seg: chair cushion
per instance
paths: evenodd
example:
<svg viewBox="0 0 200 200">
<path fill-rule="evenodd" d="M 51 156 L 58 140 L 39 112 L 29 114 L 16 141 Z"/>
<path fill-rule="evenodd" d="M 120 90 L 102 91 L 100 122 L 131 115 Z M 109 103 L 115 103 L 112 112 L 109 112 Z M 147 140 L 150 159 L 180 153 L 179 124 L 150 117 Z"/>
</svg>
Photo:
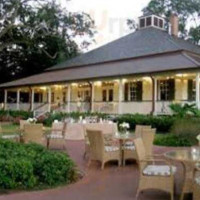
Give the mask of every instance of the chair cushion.
<svg viewBox="0 0 200 200">
<path fill-rule="evenodd" d="M 200 185 L 200 176 L 195 178 L 195 183 L 199 185 Z"/>
<path fill-rule="evenodd" d="M 115 146 L 105 146 L 105 150 L 106 152 L 110 152 L 119 151 L 119 147 Z"/>
<path fill-rule="evenodd" d="M 143 170 L 143 174 L 145 175 L 154 176 L 167 176 L 171 175 L 170 170 L 170 166 L 166 165 L 149 165 Z M 172 166 L 172 173 L 174 174 L 176 171 L 176 167 Z"/>
<path fill-rule="evenodd" d="M 136 149 L 134 145 L 126 145 L 122 148 L 125 150 L 128 150 L 135 151 Z"/>
<path fill-rule="evenodd" d="M 19 135 L 15 135 L 17 134 L 13 135 L 2 135 L 1 138 L 4 139 L 15 139 L 19 138 Z"/>
<path fill-rule="evenodd" d="M 54 134 L 47 135 L 47 138 L 52 139 L 64 139 L 64 136 L 62 135 L 55 134 Z"/>
</svg>

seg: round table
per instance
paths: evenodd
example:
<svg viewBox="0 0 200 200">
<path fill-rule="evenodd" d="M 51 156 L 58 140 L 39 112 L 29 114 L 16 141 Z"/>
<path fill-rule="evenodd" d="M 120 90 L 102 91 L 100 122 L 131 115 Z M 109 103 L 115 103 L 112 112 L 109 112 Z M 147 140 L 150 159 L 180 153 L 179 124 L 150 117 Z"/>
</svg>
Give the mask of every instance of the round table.
<svg viewBox="0 0 200 200">
<path fill-rule="evenodd" d="M 183 200 L 184 198 L 184 194 L 187 193 L 192 193 L 193 189 L 193 181 L 194 173 L 195 163 L 200 162 L 200 154 L 193 154 L 191 150 L 187 149 L 189 150 L 183 149 L 185 150 L 176 150 L 170 151 L 164 154 L 166 158 L 176 161 L 180 162 L 183 166 L 184 171 L 184 175 L 183 188 L 181 194 L 180 200 Z"/>
<path fill-rule="evenodd" d="M 118 140 L 119 140 L 120 145 L 121 159 L 123 161 L 124 154 L 123 150 L 123 146 L 126 141 L 129 140 L 134 140 L 136 138 L 135 134 L 133 134 L 127 133 L 129 134 L 125 133 L 117 133 L 119 134 L 115 134 L 114 138 Z"/>
</svg>

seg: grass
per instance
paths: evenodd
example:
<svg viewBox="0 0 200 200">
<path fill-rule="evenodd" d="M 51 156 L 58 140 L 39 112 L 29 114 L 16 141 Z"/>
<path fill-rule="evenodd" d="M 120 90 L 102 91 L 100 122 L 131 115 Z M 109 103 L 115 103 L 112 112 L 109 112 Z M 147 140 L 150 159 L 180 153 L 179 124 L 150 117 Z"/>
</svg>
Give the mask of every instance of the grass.
<svg viewBox="0 0 200 200">
<path fill-rule="evenodd" d="M 3 131 L 3 133 L 6 134 L 10 134 L 17 133 L 19 129 L 19 125 L 11 124 L 3 124 L 2 126 L 1 124 Z"/>
</svg>

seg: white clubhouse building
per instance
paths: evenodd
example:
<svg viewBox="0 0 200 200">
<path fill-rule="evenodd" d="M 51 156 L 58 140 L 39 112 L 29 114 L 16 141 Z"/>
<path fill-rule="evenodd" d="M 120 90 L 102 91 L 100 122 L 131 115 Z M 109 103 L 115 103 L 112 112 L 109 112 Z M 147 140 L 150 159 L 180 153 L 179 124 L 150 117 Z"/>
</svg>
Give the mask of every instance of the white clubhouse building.
<svg viewBox="0 0 200 200">
<path fill-rule="evenodd" d="M 119 114 L 125 113 L 162 114 L 169 114 L 170 112 L 168 105 L 172 103 L 195 103 L 200 108 L 200 47 L 192 44 L 188 41 L 183 40 L 178 38 L 178 18 L 174 14 L 171 18 L 171 35 L 166 31 L 164 27 L 165 22 L 163 18 L 152 15 L 139 18 L 139 29 L 133 33 L 94 50 L 52 67 L 42 73 L 25 78 L 0 85 L 0 89 L 4 90 L 5 94 L 4 102 L 1 108 L 15 110 L 32 110 L 38 116 L 51 111 L 59 111 L 68 112 L 79 111 L 84 112 L 86 111 Z"/>
</svg>

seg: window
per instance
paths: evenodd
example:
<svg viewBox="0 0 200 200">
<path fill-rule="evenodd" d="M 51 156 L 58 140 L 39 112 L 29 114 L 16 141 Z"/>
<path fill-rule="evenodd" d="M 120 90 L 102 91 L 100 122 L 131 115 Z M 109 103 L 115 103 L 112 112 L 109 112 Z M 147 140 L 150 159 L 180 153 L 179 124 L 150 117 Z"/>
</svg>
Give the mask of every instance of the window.
<svg viewBox="0 0 200 200">
<path fill-rule="evenodd" d="M 190 101 L 194 101 L 196 97 L 196 81 L 191 79 L 189 80 L 188 81 L 188 100 Z"/>
<path fill-rule="evenodd" d="M 160 90 L 159 94 L 160 96 L 160 100 L 165 101 L 174 100 L 175 92 L 175 83 L 174 79 L 170 79 L 168 80 L 160 80 L 159 83 L 159 90 Z"/>
<path fill-rule="evenodd" d="M 90 92 L 87 88 L 86 90 L 84 89 L 80 90 L 78 92 L 78 97 L 83 101 L 89 101 L 90 96 Z"/>
<path fill-rule="evenodd" d="M 54 103 L 55 101 L 55 95 L 53 91 L 51 94 L 51 102 Z"/>
<path fill-rule="evenodd" d="M 137 99 L 137 86 L 136 82 L 132 82 L 129 84 L 130 94 L 130 101 L 136 101 Z"/>
<path fill-rule="evenodd" d="M 105 102 L 107 101 L 112 102 L 113 100 L 113 98 L 114 94 L 113 89 L 106 89 L 102 90 L 102 101 Z"/>
<path fill-rule="evenodd" d="M 124 90 L 124 100 L 127 101 L 141 101 L 142 99 L 142 92 L 143 88 L 142 81 L 136 81 L 138 82 L 133 82 L 125 83 Z"/>
<path fill-rule="evenodd" d="M 141 19 L 140 20 L 140 28 L 146 27 L 145 26 L 145 18 Z"/>
<path fill-rule="evenodd" d="M 107 101 L 107 92 L 108 91 L 104 90 L 102 92 L 102 100 L 103 102 Z"/>
<path fill-rule="evenodd" d="M 158 26 L 158 18 L 156 17 L 154 17 L 154 26 Z"/>
<path fill-rule="evenodd" d="M 66 93 L 67 92 L 63 92 L 63 103 L 66 103 L 67 102 Z"/>
<path fill-rule="evenodd" d="M 145 25 L 150 26 L 152 25 L 152 17 L 148 17 L 147 20 L 146 24 L 147 22 L 147 24 Z"/>
<path fill-rule="evenodd" d="M 108 101 L 112 102 L 113 100 L 113 89 L 109 89 L 109 97 Z"/>
<path fill-rule="evenodd" d="M 162 28 L 163 28 L 163 20 L 161 19 L 159 19 L 159 27 Z"/>
</svg>

